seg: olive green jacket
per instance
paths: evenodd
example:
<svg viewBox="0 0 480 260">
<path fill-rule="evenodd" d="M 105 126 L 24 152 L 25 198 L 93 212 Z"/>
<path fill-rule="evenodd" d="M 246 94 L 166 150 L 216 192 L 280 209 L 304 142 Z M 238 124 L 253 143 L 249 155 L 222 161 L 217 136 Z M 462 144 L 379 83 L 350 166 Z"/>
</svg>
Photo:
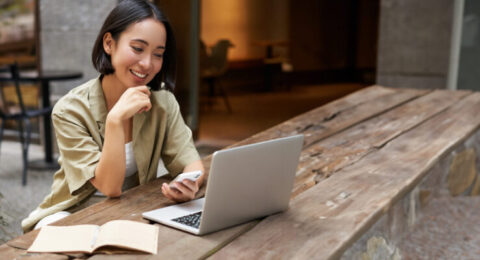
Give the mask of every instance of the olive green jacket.
<svg viewBox="0 0 480 260">
<path fill-rule="evenodd" d="M 58 161 L 61 167 L 54 175 L 50 194 L 46 196 L 42 203 L 22 221 L 22 227 L 26 233 L 41 219 L 56 212 L 70 209 L 86 202 L 96 190 L 89 180 L 94 177 L 95 169 L 100 159 L 104 140 L 106 116 L 108 112 L 101 84 L 100 78 L 95 78 L 72 90 L 58 101 L 53 110 L 52 115 L 60 156 Z M 177 101 L 172 93 L 166 90 L 159 91 L 153 91 L 150 97 L 152 106 L 151 110 L 135 115 L 133 119 L 133 127 L 132 138 L 134 154 L 138 169 L 138 183 L 143 184 L 156 179 L 158 163 L 161 158 L 172 178 L 182 171 L 186 165 L 200 158 L 194 146 L 190 129 L 186 126 L 182 118 Z"/>
</svg>

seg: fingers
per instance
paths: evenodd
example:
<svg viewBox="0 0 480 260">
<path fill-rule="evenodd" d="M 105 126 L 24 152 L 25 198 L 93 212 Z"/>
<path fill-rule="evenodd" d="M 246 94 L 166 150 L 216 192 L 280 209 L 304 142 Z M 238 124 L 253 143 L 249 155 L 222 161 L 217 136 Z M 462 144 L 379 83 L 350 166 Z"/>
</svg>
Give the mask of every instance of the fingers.
<svg viewBox="0 0 480 260">
<path fill-rule="evenodd" d="M 151 93 L 147 86 L 140 86 L 131 88 L 133 90 L 132 91 L 136 92 L 134 98 L 136 98 L 136 101 L 140 103 L 137 105 L 142 107 L 137 111 L 137 114 L 148 111 L 150 110 L 152 106 L 150 101 L 150 97 Z"/>
<path fill-rule="evenodd" d="M 197 192 L 199 188 L 198 187 L 198 183 L 190 180 L 188 179 L 184 179 L 182 183 L 192 191 L 194 192 L 192 193 L 196 193 Z"/>
<path fill-rule="evenodd" d="M 197 191 L 198 191 L 198 186 L 194 184 L 196 183 L 190 181 L 190 183 L 186 185 L 186 184 L 178 182 L 173 183 L 172 187 L 166 183 L 165 182 L 162 186 L 162 192 L 165 196 L 171 200 L 178 202 L 181 202 L 188 201 L 194 198 Z"/>
<path fill-rule="evenodd" d="M 174 197 L 170 194 L 175 191 L 171 191 L 168 186 L 164 183 L 162 186 L 162 192 L 164 195 L 166 197 L 171 200 L 175 201 Z"/>
<path fill-rule="evenodd" d="M 146 106 L 141 109 L 141 112 L 145 112 L 150 110 L 152 106 L 149 98 L 146 102 Z"/>
<path fill-rule="evenodd" d="M 150 93 L 150 88 L 147 86 L 139 86 L 137 87 L 133 87 L 135 88 L 146 94 L 150 96 L 151 92 Z"/>
<path fill-rule="evenodd" d="M 149 87 L 147 86 L 136 86 L 138 87 L 134 87 L 131 89 L 135 89 L 148 95 L 149 97 L 151 93 Z"/>
<path fill-rule="evenodd" d="M 181 192 L 176 189 L 174 189 L 170 187 L 165 182 L 162 186 L 162 192 L 168 199 L 179 202 L 181 201 L 179 197 L 181 196 Z"/>
<path fill-rule="evenodd" d="M 151 102 L 149 101 L 147 102 L 146 102 L 144 107 L 142 107 L 139 111 L 138 109 L 137 114 L 139 114 L 143 112 L 149 111 L 150 110 L 152 106 L 151 107 Z"/>
<path fill-rule="evenodd" d="M 151 110 L 152 105 L 150 99 L 150 92 L 146 86 L 140 86 L 136 87 L 132 87 L 126 90 L 122 95 L 110 112 L 119 114 L 122 119 L 123 120 L 127 119 L 131 117 L 135 114 Z"/>
<path fill-rule="evenodd" d="M 176 202 L 185 202 L 190 200 L 194 198 L 194 194 L 193 193 L 183 192 L 178 188 L 176 187 L 171 187 L 167 185 L 164 187 L 162 187 L 162 191 L 166 197 Z"/>
</svg>

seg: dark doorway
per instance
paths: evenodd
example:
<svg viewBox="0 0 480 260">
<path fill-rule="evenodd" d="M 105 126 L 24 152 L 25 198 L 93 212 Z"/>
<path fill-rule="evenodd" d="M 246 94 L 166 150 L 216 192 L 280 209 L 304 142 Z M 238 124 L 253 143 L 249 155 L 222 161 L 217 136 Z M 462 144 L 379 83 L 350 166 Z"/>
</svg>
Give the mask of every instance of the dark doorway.
<svg viewBox="0 0 480 260">
<path fill-rule="evenodd" d="M 374 84 L 376 67 L 377 39 L 379 12 L 379 0 L 340 0 L 336 1 L 322 0 L 306 0 L 302 1 L 284 0 L 250 0 L 238 1 L 202 0 L 200 20 L 200 38 L 208 51 L 221 39 L 228 39 L 233 45 L 228 52 L 228 69 L 215 80 L 218 85 L 213 92 L 203 80 L 200 85 L 198 141 L 206 143 L 215 143 L 219 146 L 227 145 L 245 138 L 314 108 L 369 85 Z"/>
</svg>

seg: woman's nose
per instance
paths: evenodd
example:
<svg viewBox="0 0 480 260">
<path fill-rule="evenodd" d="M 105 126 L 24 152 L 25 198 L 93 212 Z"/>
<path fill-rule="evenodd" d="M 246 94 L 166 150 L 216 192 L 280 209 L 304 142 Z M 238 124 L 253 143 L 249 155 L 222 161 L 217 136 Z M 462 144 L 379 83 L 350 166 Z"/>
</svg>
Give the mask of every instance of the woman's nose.
<svg viewBox="0 0 480 260">
<path fill-rule="evenodd" d="M 150 55 L 144 55 L 140 61 L 139 60 L 139 64 L 142 68 L 143 69 L 147 70 L 150 69 L 151 65 L 151 59 Z"/>
</svg>

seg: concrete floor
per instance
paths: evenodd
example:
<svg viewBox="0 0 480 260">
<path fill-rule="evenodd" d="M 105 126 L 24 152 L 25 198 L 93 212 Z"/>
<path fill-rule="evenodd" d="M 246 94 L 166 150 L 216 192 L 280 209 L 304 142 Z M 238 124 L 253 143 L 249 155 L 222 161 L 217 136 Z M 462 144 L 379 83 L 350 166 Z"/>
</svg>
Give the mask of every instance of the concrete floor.
<svg viewBox="0 0 480 260">
<path fill-rule="evenodd" d="M 19 142 L 7 141 L 3 141 L 1 145 L 0 160 L 0 244 L 1 244 L 22 233 L 20 224 L 22 219 L 28 215 L 43 199 L 49 192 L 54 171 L 41 171 L 29 170 L 27 183 L 26 187 L 21 185 L 21 175 L 22 165 L 21 148 Z M 31 145 L 29 155 L 31 160 L 41 159 L 43 155 L 42 147 L 38 145 Z"/>
<path fill-rule="evenodd" d="M 480 224 L 478 220 L 480 219 L 480 196 L 467 197 L 463 196 L 457 197 L 444 197 L 436 198 L 429 202 L 423 211 L 423 215 L 418 221 L 409 233 L 398 246 L 402 253 L 402 258 L 407 259 L 480 259 Z"/>
</svg>

